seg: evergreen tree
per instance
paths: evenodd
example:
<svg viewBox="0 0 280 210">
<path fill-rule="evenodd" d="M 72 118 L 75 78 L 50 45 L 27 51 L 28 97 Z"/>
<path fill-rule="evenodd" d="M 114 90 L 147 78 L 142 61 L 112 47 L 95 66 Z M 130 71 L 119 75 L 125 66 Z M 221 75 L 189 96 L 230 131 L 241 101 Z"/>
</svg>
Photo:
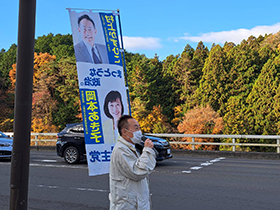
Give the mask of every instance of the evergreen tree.
<svg viewBox="0 0 280 210">
<path fill-rule="evenodd" d="M 251 134 L 262 135 L 274 134 L 278 133 L 276 124 L 280 119 L 276 119 L 274 115 L 273 109 L 274 103 L 274 98 L 276 95 L 280 82 L 279 80 L 280 76 L 280 55 L 273 60 L 271 58 L 264 66 L 260 74 L 253 87 L 252 91 L 247 98 L 246 102 L 248 105 L 248 113 L 250 117 L 250 124 L 249 126 L 251 130 Z"/>
<path fill-rule="evenodd" d="M 280 55 L 273 60 L 271 58 L 264 66 L 260 74 L 253 87 L 252 91 L 249 95 L 246 100 L 248 107 L 246 114 L 248 119 L 248 127 L 250 134 L 261 135 L 274 135 L 278 133 L 278 124 L 280 119 L 275 109 L 277 105 L 275 103 L 275 97 L 277 97 L 277 91 L 279 87 L 280 83 L 279 79 L 280 77 Z M 268 148 L 264 147 L 255 147 L 251 150 L 258 151 L 275 151 L 275 149 Z M 269 143 L 269 140 L 262 139 L 257 141 L 258 142 Z"/>
<path fill-rule="evenodd" d="M 180 89 L 180 87 L 178 83 L 177 82 L 175 74 L 174 76 L 174 71 L 173 71 L 175 63 L 176 63 L 179 57 L 179 55 L 176 56 L 170 55 L 163 61 L 162 70 L 162 86 L 161 84 L 162 91 L 165 95 L 163 97 L 161 101 L 161 105 L 162 109 L 164 115 L 167 116 L 169 122 L 170 120 L 174 118 L 174 114 L 173 111 L 174 107 L 181 105 L 182 101 L 180 99 L 180 95 L 178 94 Z"/>
<path fill-rule="evenodd" d="M 2 87 L 6 91 L 10 85 L 9 72 L 12 68 L 12 66 L 15 62 L 16 64 L 17 52 L 17 47 L 14 43 L 9 49 L 6 53 L 2 48 L 1 54 L 0 67 L 0 71 Z"/>
<path fill-rule="evenodd" d="M 205 61 L 207 58 L 209 53 L 208 48 L 204 46 L 203 42 L 199 42 L 197 47 L 194 53 L 194 55 L 191 61 L 191 67 L 189 70 L 189 80 L 190 86 L 188 90 L 183 90 L 183 94 L 184 93 L 187 95 L 192 95 L 199 86 L 199 83 L 202 77 L 203 73 L 202 71 L 204 67 Z"/>
<path fill-rule="evenodd" d="M 243 40 L 241 44 L 237 46 L 230 49 L 227 54 L 227 63 L 228 79 L 224 93 L 225 101 L 227 101 L 229 97 L 234 96 L 240 96 L 245 99 L 248 95 L 252 89 L 254 83 L 259 73 L 262 66 L 258 64 L 260 64 L 260 60 L 258 52 L 258 45 L 257 41 L 254 37 L 250 37 L 247 41 Z M 220 113 L 223 115 L 225 111 L 225 102 L 220 109 Z"/>
<path fill-rule="evenodd" d="M 276 91 L 276 94 L 273 99 L 274 100 L 273 107 L 273 111 L 272 115 L 275 116 L 276 119 L 278 119 L 278 122 L 276 122 L 276 126 L 277 126 L 276 130 L 279 131 L 275 134 L 278 135 L 280 135 L 280 85 L 279 85 Z"/>
<path fill-rule="evenodd" d="M 58 60 L 63 57 L 73 57 L 74 55 L 74 49 L 73 44 L 72 37 L 70 34 L 64 35 L 58 34 L 54 36 L 52 33 L 51 33 L 46 36 L 45 35 L 37 38 L 35 42 L 35 52 L 40 53 L 48 53 L 56 56 Z"/>
<path fill-rule="evenodd" d="M 227 82 L 227 75 L 228 73 L 226 67 L 226 58 L 225 54 L 220 46 L 221 45 L 217 45 L 212 48 L 209 54 L 209 56 L 206 60 L 203 70 L 203 74 L 200 83 L 199 88 L 195 92 L 191 99 L 188 103 L 188 106 L 193 107 L 196 105 L 202 105 L 204 106 L 209 105 L 216 111 L 218 111 L 226 99 L 225 91 Z"/>
<path fill-rule="evenodd" d="M 194 50 L 188 43 L 185 48 L 183 52 L 181 54 L 174 66 L 173 72 L 175 80 L 174 84 L 176 89 L 177 89 L 176 93 L 180 96 L 180 100 L 183 102 L 188 98 L 189 90 L 192 89 L 191 83 L 190 72 L 192 68 L 192 64 L 191 62 L 193 58 L 194 54 Z"/>
</svg>

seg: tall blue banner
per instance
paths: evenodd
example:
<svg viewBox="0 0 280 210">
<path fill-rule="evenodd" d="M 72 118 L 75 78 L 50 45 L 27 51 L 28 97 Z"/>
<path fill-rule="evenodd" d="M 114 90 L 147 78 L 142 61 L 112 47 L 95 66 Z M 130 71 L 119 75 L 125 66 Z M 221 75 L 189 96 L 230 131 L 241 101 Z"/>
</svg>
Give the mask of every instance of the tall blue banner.
<svg viewBox="0 0 280 210">
<path fill-rule="evenodd" d="M 88 11 L 77 12 L 69 9 L 69 11 L 76 60 L 79 86 L 80 97 L 83 121 L 87 160 L 90 176 L 109 173 L 109 166 L 111 154 L 119 135 L 117 128 L 117 120 L 124 114 L 128 114 L 127 89 L 125 85 L 122 55 L 121 53 L 116 18 L 117 13 L 103 13 Z"/>
</svg>

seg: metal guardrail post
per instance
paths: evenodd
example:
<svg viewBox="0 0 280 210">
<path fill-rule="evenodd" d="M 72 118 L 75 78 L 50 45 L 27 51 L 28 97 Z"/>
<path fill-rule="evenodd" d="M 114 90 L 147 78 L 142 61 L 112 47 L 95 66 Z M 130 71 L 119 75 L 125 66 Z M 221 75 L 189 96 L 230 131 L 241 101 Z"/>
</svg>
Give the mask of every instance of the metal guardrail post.
<svg viewBox="0 0 280 210">
<path fill-rule="evenodd" d="M 280 148 L 278 145 L 277 150 L 277 153 L 280 153 Z M 277 140 L 277 144 L 279 145 L 280 140 L 278 138 Z"/>
<path fill-rule="evenodd" d="M 194 145 L 195 141 L 195 137 L 192 137 L 192 150 L 195 150 L 195 143 Z"/>
<path fill-rule="evenodd" d="M 237 146 L 233 145 L 232 150 L 234 153 L 236 151 L 236 147 Z M 233 144 L 235 144 L 235 138 L 233 138 L 232 141 Z"/>
<path fill-rule="evenodd" d="M 35 146 L 38 146 L 38 135 L 35 135 Z"/>
</svg>

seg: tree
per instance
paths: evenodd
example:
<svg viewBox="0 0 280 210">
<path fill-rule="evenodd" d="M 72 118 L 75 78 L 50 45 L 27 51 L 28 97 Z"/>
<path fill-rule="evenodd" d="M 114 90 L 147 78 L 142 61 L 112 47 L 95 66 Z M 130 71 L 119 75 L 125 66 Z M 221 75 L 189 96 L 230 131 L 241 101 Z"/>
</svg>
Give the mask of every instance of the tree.
<svg viewBox="0 0 280 210">
<path fill-rule="evenodd" d="M 198 87 L 199 87 L 199 83 L 203 74 L 203 71 L 202 71 L 204 67 L 205 61 L 207 58 L 209 54 L 208 48 L 204 46 L 203 42 L 201 41 L 200 41 L 197 46 L 195 51 L 191 62 L 190 77 L 190 82 L 191 86 L 189 90 L 190 91 L 182 91 L 185 92 L 189 95 L 193 94 Z"/>
<path fill-rule="evenodd" d="M 9 72 L 11 68 L 12 70 L 12 64 L 16 62 L 17 46 L 13 43 L 7 52 L 3 49 L 1 50 L 0 55 L 0 128 L 2 127 L 4 131 L 12 131 L 13 127 L 13 117 L 14 111 L 13 113 L 14 103 L 14 93 L 11 88 L 11 85 L 9 77 Z"/>
<path fill-rule="evenodd" d="M 35 52 L 39 54 L 40 53 L 48 53 L 56 56 L 58 60 L 62 58 L 63 57 L 73 57 L 74 55 L 74 49 L 73 44 L 72 37 L 70 34 L 64 35 L 58 34 L 54 36 L 52 33 L 51 33 L 46 36 L 45 35 L 37 38 L 35 42 Z"/>
<path fill-rule="evenodd" d="M 226 107 L 225 114 L 223 118 L 224 122 L 224 134 L 243 135 L 250 134 L 250 132 L 248 129 L 248 121 L 246 113 L 247 111 L 247 106 L 244 102 L 244 100 L 242 96 L 231 96 L 225 106 Z"/>
<path fill-rule="evenodd" d="M 47 53 L 39 53 L 39 55 L 36 53 L 34 53 L 34 65 L 33 82 L 33 86 L 36 86 L 36 82 L 37 84 L 42 72 L 40 69 L 40 67 L 49 62 L 55 59 L 56 59 L 56 57 L 51 55 Z M 16 63 L 12 65 L 12 68 L 9 73 L 11 84 L 13 88 L 15 88 L 16 76 L 16 70 L 17 68 Z"/>
<path fill-rule="evenodd" d="M 79 93 L 75 60 L 73 57 L 66 58 L 58 60 L 55 60 L 56 57 L 46 53 L 34 53 L 34 68 L 33 87 L 32 120 L 32 129 L 42 132 L 53 132 L 65 126 L 66 123 L 76 122 L 82 120 L 76 117 L 79 113 Z M 13 65 L 13 68 L 10 72 L 10 76 L 13 86 L 15 82 L 15 77 L 16 65 Z"/>
<path fill-rule="evenodd" d="M 194 50 L 190 45 L 186 45 L 185 49 L 184 50 L 181 54 L 177 61 L 174 65 L 173 69 L 174 81 L 174 86 L 176 90 L 176 92 L 179 96 L 182 103 L 188 98 L 189 90 L 192 89 L 191 79 L 191 75 L 192 64 L 191 62 L 193 58 L 194 54 Z"/>
<path fill-rule="evenodd" d="M 73 57 L 63 58 L 59 60 L 53 60 L 47 63 L 43 66 L 40 69 L 42 73 L 38 83 L 33 90 L 41 95 L 42 92 L 47 91 L 43 96 L 51 98 L 48 100 L 53 102 L 52 108 L 49 113 L 49 119 L 51 119 L 53 124 L 59 129 L 65 127 L 65 124 L 78 122 L 82 121 L 80 111 L 79 96 L 79 92 L 77 74 L 75 60 Z"/>
<path fill-rule="evenodd" d="M 243 97 L 247 97 L 250 92 L 255 81 L 261 69 L 262 65 L 260 65 L 260 60 L 258 50 L 258 44 L 255 38 L 251 36 L 248 41 L 244 41 L 239 45 L 233 48 L 230 52 L 228 56 L 233 62 L 230 67 L 228 84 L 228 88 L 229 96 L 234 96 L 239 95 Z"/>
<path fill-rule="evenodd" d="M 167 121 L 167 117 L 162 114 L 162 110 L 160 105 L 158 106 L 154 106 L 152 111 L 148 114 L 143 116 L 139 115 L 139 112 L 136 112 L 132 113 L 132 116 L 138 121 L 141 128 L 142 132 L 147 133 L 169 133 L 167 132 L 171 131 L 171 127 L 169 123 Z"/>
<path fill-rule="evenodd" d="M 14 43 L 9 49 L 6 53 L 2 48 L 1 54 L 0 67 L 0 72 L 2 84 L 2 86 L 6 91 L 10 85 L 9 75 L 9 71 L 11 70 L 13 64 L 16 63 L 17 49 L 17 47 Z"/>
<path fill-rule="evenodd" d="M 203 74 L 198 87 L 195 92 L 192 96 L 187 102 L 187 106 L 192 107 L 196 105 L 202 105 L 204 106 L 209 105 L 216 111 L 218 111 L 222 105 L 226 101 L 226 97 L 225 93 L 227 81 L 227 75 L 228 73 L 226 67 L 226 58 L 225 54 L 220 46 L 216 45 L 210 52 L 209 56 L 206 60 L 203 70 Z"/>
<path fill-rule="evenodd" d="M 276 95 L 280 82 L 279 77 L 280 79 L 280 55 L 273 60 L 271 58 L 264 66 L 260 74 L 253 87 L 252 91 L 249 95 L 246 101 L 248 105 L 248 113 L 251 113 L 250 122 L 250 127 L 252 134 L 261 135 L 275 134 L 278 132 L 276 124 L 280 119 L 276 119 L 274 115 L 273 109 L 274 103 L 274 98 Z"/>
<path fill-rule="evenodd" d="M 58 81 L 55 87 L 55 98 L 59 103 L 57 111 L 53 115 L 54 120 L 54 124 L 60 128 L 64 128 L 66 123 L 74 123 L 79 122 L 82 120 L 80 107 L 79 92 L 78 79 L 75 58 L 70 57 L 68 58 L 64 58 L 56 62 L 50 63 L 50 69 L 56 70 L 58 77 Z"/>
<path fill-rule="evenodd" d="M 250 36 L 247 41 L 243 40 L 241 44 L 234 47 L 230 46 L 226 46 L 227 51 L 226 62 L 226 68 L 228 73 L 227 76 L 228 77 L 224 92 L 224 98 L 225 103 L 222 104 L 218 112 L 224 115 L 225 113 L 225 106 L 226 102 L 230 97 L 235 96 L 241 96 L 245 100 L 248 95 L 251 91 L 254 83 L 259 73 L 262 66 L 258 51 L 259 50 L 258 45 L 259 47 L 256 37 Z"/>
<path fill-rule="evenodd" d="M 279 48 L 280 36 L 280 31 L 274 34 L 271 34 L 267 35 L 264 37 L 263 38 L 261 45 L 262 46 L 269 45 L 272 49 L 276 50 L 275 49 Z"/>
<path fill-rule="evenodd" d="M 274 59 L 269 59 L 262 69 L 261 73 L 255 83 L 251 92 L 247 98 L 246 101 L 248 107 L 246 113 L 248 120 L 248 128 L 251 134 L 258 135 L 274 135 L 278 133 L 278 123 L 280 120 L 279 115 L 275 111 L 276 105 L 275 104 L 275 100 L 277 96 L 277 91 L 280 84 L 280 56 L 278 56 Z M 251 150 L 258 151 L 275 151 L 275 149 L 268 148 L 264 147 L 251 147 Z M 262 139 L 257 141 L 260 143 L 261 142 L 265 143 L 269 140 Z"/>
<path fill-rule="evenodd" d="M 156 55 L 152 60 L 138 54 L 136 54 L 131 60 L 131 61 L 127 63 L 128 79 L 129 88 L 130 92 L 130 98 L 132 103 L 136 99 L 145 102 L 145 109 L 152 110 L 154 106 L 161 104 L 162 99 L 165 94 L 165 90 L 164 85 L 162 78 L 162 64 Z"/>
<path fill-rule="evenodd" d="M 183 118 L 183 121 L 179 124 L 177 128 L 180 133 L 189 134 L 218 134 L 222 132 L 223 128 L 223 122 L 222 117 L 220 117 L 218 113 L 213 110 L 209 105 L 204 106 L 206 107 L 200 106 L 202 107 L 196 106 L 195 108 L 188 111 Z M 219 148 L 217 146 L 209 145 L 195 145 L 195 149 L 206 150 L 215 150 Z M 198 142 L 213 142 L 216 140 L 212 139 L 200 138 L 196 138 L 197 143 Z M 179 148 L 190 149 L 193 147 L 190 145 L 186 146 L 182 145 L 178 145 Z M 185 138 L 185 137 L 181 139 L 182 141 L 191 142 L 191 138 Z"/>
<path fill-rule="evenodd" d="M 179 106 L 182 102 L 180 99 L 180 93 L 181 88 L 176 79 L 176 77 L 174 73 L 174 67 L 179 58 L 179 55 L 176 56 L 170 55 L 163 61 L 162 68 L 162 83 L 160 88 L 165 95 L 161 98 L 165 100 L 161 100 L 161 105 L 163 112 L 164 115 L 167 116 L 169 122 L 170 120 L 174 118 L 174 113 L 173 111 L 174 107 Z"/>
<path fill-rule="evenodd" d="M 246 135 L 250 134 L 249 128 L 249 124 L 247 112 L 247 106 L 242 96 L 231 96 L 225 105 L 226 109 L 225 111 L 225 115 L 223 116 L 224 126 L 223 133 L 228 135 L 232 134 L 233 135 Z M 225 146 L 221 145 L 219 150 L 223 150 L 232 151 L 232 146 Z M 222 139 L 223 144 L 224 143 L 232 143 L 232 139 Z M 244 148 L 238 147 L 235 148 L 238 150 L 244 150 Z M 240 139 L 236 139 L 236 143 L 240 143 Z"/>
<path fill-rule="evenodd" d="M 274 100 L 273 109 L 273 114 L 274 114 L 276 119 L 280 119 L 280 89 L 280 85 L 279 85 L 276 91 L 276 94 L 273 99 Z M 280 135 L 280 120 L 277 123 L 276 121 L 277 131 L 278 131 L 276 135 Z"/>
</svg>

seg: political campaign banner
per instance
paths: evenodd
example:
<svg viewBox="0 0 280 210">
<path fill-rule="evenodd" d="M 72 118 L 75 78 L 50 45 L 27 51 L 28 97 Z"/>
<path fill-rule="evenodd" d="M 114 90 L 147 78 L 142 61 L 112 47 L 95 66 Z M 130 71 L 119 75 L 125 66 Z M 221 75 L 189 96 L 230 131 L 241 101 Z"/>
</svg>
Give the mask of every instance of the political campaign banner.
<svg viewBox="0 0 280 210">
<path fill-rule="evenodd" d="M 83 121 L 86 152 L 89 174 L 91 176 L 109 173 L 110 157 L 115 144 L 119 136 L 117 128 L 117 121 L 123 115 L 128 113 L 127 87 L 125 85 L 125 80 L 122 54 L 121 54 L 116 17 L 119 13 L 115 12 L 106 13 L 104 12 L 95 12 L 91 10 L 78 12 L 73 9 L 68 9 L 70 17 L 77 68 L 80 97 Z"/>
</svg>

